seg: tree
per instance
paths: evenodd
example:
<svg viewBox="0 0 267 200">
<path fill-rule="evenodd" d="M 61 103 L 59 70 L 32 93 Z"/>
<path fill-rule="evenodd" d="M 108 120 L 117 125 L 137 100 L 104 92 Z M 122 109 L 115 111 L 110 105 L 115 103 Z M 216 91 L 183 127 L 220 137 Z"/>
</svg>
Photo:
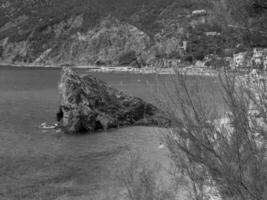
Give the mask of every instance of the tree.
<svg viewBox="0 0 267 200">
<path fill-rule="evenodd" d="M 214 23 L 221 23 L 219 24 L 225 32 L 235 32 L 236 37 L 238 37 L 239 43 L 245 44 L 247 47 L 251 47 L 258 46 L 261 42 L 263 46 L 267 46 L 266 42 L 267 38 L 266 26 L 267 22 L 266 1 L 258 0 L 212 0 L 213 8 L 211 15 Z M 231 40 L 231 38 L 228 39 Z"/>
<path fill-rule="evenodd" d="M 267 107 L 267 86 L 257 79 L 253 82 L 248 82 L 226 73 L 220 76 L 219 80 L 221 84 L 223 98 L 228 110 L 223 113 L 223 118 L 216 118 L 214 113 L 219 112 L 213 112 L 200 95 L 202 91 L 197 88 L 193 92 L 189 89 L 188 82 L 185 76 L 178 73 L 174 79 L 176 90 L 175 96 L 169 96 L 169 100 L 164 100 L 165 104 L 169 109 L 169 115 L 172 119 L 173 127 L 163 138 L 170 152 L 174 164 L 190 178 L 195 194 L 203 194 L 195 196 L 195 200 L 204 199 L 209 188 L 216 192 L 222 199 L 249 200 L 264 200 L 267 196 L 267 136 L 266 132 L 267 126 L 267 115 L 266 111 Z"/>
</svg>

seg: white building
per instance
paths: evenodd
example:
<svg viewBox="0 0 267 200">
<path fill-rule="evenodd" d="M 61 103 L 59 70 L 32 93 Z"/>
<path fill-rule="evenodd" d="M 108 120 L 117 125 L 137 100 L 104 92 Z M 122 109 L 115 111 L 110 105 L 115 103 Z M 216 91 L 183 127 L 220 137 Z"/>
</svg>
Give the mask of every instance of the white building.
<svg viewBox="0 0 267 200">
<path fill-rule="evenodd" d="M 246 52 L 241 52 L 237 54 L 234 54 L 233 57 L 233 66 L 234 68 L 241 67 L 245 67 L 246 65 L 245 66 L 246 62 Z"/>
<path fill-rule="evenodd" d="M 182 49 L 185 51 L 187 50 L 188 42 L 189 41 L 183 41 Z"/>
<path fill-rule="evenodd" d="M 264 58 L 263 62 L 264 70 L 266 70 L 267 68 L 267 54 Z"/>
<path fill-rule="evenodd" d="M 254 48 L 253 51 L 253 55 L 251 61 L 252 59 L 252 63 L 258 66 L 261 65 L 265 65 L 264 63 L 266 59 L 267 55 L 267 49 L 259 48 Z"/>
<path fill-rule="evenodd" d="M 255 68 L 255 67 L 259 69 L 263 69 L 267 70 L 267 47 L 266 49 L 260 48 L 255 48 L 254 47 L 253 52 L 243 52 L 236 54 L 233 55 L 233 59 L 232 68 L 243 67 L 251 67 Z"/>
<path fill-rule="evenodd" d="M 207 11 L 205 10 L 195 10 L 193 12 L 192 10 L 191 19 L 190 25 L 193 27 L 196 27 L 198 25 L 207 23 Z"/>
<path fill-rule="evenodd" d="M 205 32 L 205 35 L 208 36 L 220 36 L 222 34 L 218 32 Z"/>
<path fill-rule="evenodd" d="M 204 9 L 200 9 L 202 10 L 196 10 L 192 11 L 192 15 L 206 15 L 207 13 L 208 12 Z"/>
<path fill-rule="evenodd" d="M 252 59 L 256 65 L 258 65 L 262 64 L 263 50 L 260 48 L 254 48 L 253 51 L 253 55 Z"/>
</svg>

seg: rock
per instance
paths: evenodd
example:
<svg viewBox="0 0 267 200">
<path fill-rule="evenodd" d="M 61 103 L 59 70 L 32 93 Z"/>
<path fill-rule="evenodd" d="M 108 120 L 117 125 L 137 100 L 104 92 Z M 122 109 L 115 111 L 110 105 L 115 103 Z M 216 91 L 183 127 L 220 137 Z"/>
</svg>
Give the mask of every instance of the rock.
<svg viewBox="0 0 267 200">
<path fill-rule="evenodd" d="M 118 90 L 110 87 L 104 82 L 95 78 L 90 75 L 86 75 L 80 76 L 68 68 L 64 68 L 62 72 L 61 80 L 59 85 L 59 89 L 61 98 L 60 103 L 59 110 L 57 114 L 57 118 L 65 132 L 76 133 L 87 132 L 91 133 L 100 130 L 106 130 L 112 128 L 116 128 L 124 126 L 137 125 L 166 127 L 170 125 L 170 121 L 163 112 L 151 104 L 145 102 L 139 98 L 129 96 Z"/>
</svg>

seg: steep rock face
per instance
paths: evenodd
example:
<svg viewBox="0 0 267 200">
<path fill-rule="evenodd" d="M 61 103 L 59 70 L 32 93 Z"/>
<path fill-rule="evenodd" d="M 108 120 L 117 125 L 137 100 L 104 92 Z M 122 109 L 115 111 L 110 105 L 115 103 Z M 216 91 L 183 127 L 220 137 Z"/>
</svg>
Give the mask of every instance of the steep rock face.
<svg viewBox="0 0 267 200">
<path fill-rule="evenodd" d="M 92 133 L 98 130 L 104 130 L 112 128 L 117 128 L 123 126 L 135 125 L 156 126 L 166 127 L 170 125 L 170 120 L 165 116 L 163 112 L 151 104 L 145 102 L 139 98 L 129 96 L 115 89 L 110 87 L 104 82 L 89 75 L 81 76 L 78 75 L 68 68 L 64 68 L 59 86 L 60 96 L 61 94 L 60 108 L 57 117 L 61 125 L 65 131 L 73 133 L 86 132 Z"/>
<path fill-rule="evenodd" d="M 149 0 L 82 0 L 30 0 L 21 1 L 7 0 L 0 3 L 0 62 L 8 64 L 21 64 L 25 63 L 42 64 L 63 64 L 86 65 L 94 64 L 107 65 L 119 65 L 119 58 L 130 52 L 134 51 L 137 57 L 149 45 L 151 36 L 153 31 L 147 31 L 152 27 L 158 27 L 157 31 L 161 30 L 155 22 L 156 16 L 146 13 L 146 16 L 136 20 L 128 19 L 133 15 L 142 7 L 146 7 L 146 12 L 151 7 L 160 8 L 167 4 L 166 0 L 156 0 L 152 2 Z"/>
<path fill-rule="evenodd" d="M 99 25 L 89 30 L 85 33 L 79 32 L 73 35 L 71 39 L 62 46 L 60 53 L 57 58 L 54 62 L 66 61 L 70 63 L 106 65 L 119 65 L 119 58 L 124 55 L 132 51 L 136 53 L 137 55 L 144 51 L 150 44 L 150 40 L 148 36 L 143 32 L 134 26 L 127 23 L 121 21 L 113 17 L 110 16 L 103 19 Z"/>
<path fill-rule="evenodd" d="M 86 65 L 90 64 L 111 65 L 118 65 L 120 57 L 129 52 L 134 51 L 137 55 L 144 51 L 150 44 L 150 38 L 143 32 L 134 26 L 110 16 L 103 19 L 97 26 L 89 28 L 87 31 L 81 31 L 84 25 L 86 18 L 82 15 L 73 15 L 66 18 L 37 29 L 37 30 L 27 33 L 27 37 L 19 40 L 19 37 L 13 38 L 7 35 L 2 40 L 0 36 L 0 46 L 3 50 L 0 56 L 0 61 L 8 63 L 19 63 L 50 64 L 65 64 Z M 19 26 L 19 23 L 26 23 L 29 19 L 25 17 L 18 17 L 22 20 L 16 20 L 18 24 L 8 22 L 2 27 L 0 27 L 0 34 Z"/>
</svg>

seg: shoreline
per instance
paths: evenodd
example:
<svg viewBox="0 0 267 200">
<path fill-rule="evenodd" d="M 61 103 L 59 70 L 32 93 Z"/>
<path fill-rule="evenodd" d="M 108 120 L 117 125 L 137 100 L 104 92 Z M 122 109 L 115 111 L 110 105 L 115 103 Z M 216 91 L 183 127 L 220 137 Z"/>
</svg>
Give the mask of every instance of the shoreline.
<svg viewBox="0 0 267 200">
<path fill-rule="evenodd" d="M 0 63 L 0 68 L 3 67 L 7 68 L 9 67 L 13 68 L 38 69 L 60 69 L 64 67 L 68 67 L 72 69 L 82 69 L 87 70 L 90 72 L 99 72 L 104 73 L 115 72 L 119 73 L 121 72 L 137 74 L 147 74 L 172 75 L 176 74 L 176 70 L 172 68 L 154 68 L 152 67 L 136 68 L 128 66 L 119 66 L 115 67 L 101 66 L 80 65 L 74 66 L 52 65 L 46 65 L 24 64 L 14 64 Z M 179 73 L 188 75 L 193 76 L 218 76 L 219 72 L 220 71 L 208 69 L 201 67 L 194 66 L 190 65 L 190 66 L 182 68 L 180 68 L 177 70 Z"/>
</svg>

